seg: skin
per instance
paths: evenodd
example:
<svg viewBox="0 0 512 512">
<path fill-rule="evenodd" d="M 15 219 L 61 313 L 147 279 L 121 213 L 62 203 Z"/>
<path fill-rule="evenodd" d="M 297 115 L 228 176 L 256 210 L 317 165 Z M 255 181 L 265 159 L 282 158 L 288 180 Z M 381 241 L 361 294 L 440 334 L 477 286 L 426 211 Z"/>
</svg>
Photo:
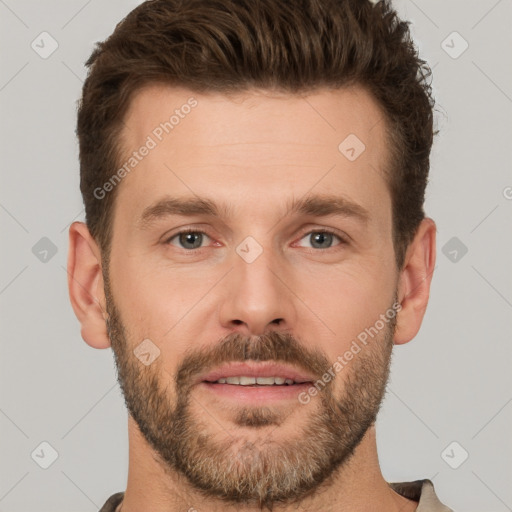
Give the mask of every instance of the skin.
<svg viewBox="0 0 512 512">
<path fill-rule="evenodd" d="M 214 350 L 220 340 L 237 333 L 244 337 L 261 336 L 271 330 L 292 335 L 307 349 L 323 355 L 330 364 L 349 349 L 352 341 L 391 307 L 396 293 L 401 307 L 389 339 L 397 345 L 410 341 L 418 332 L 427 306 L 435 259 L 435 222 L 424 218 L 408 250 L 402 270 L 396 269 L 392 238 L 391 199 L 382 169 L 388 157 L 383 116 L 376 101 L 361 88 L 318 91 L 303 97 L 252 91 L 230 96 L 193 93 L 184 89 L 154 85 L 137 92 L 126 115 L 122 138 L 127 157 L 143 144 L 156 127 L 192 96 L 199 103 L 118 185 L 113 221 L 113 237 L 109 268 L 110 292 L 126 334 L 127 349 L 116 347 L 116 354 L 130 354 L 143 339 L 152 339 L 161 354 L 142 376 L 154 375 L 171 405 L 178 399 L 172 381 L 189 351 Z M 130 414 L 129 419 L 129 475 L 122 512 L 204 510 L 213 511 L 260 511 L 258 504 L 231 504 L 199 492 L 183 475 L 164 465 Z M 321 491 L 304 497 L 299 503 L 276 505 L 274 510 L 371 511 L 413 511 L 418 505 L 391 490 L 380 471 L 374 425 L 370 426 L 350 458 L 322 484 Z M 82 338 L 93 348 L 110 348 L 107 300 L 100 249 L 83 222 L 71 224 L 68 267 L 71 304 L 81 324 Z M 235 424 L 237 409 L 195 387 L 190 411 L 202 419 L 207 432 L 225 441 L 232 435 L 255 444 L 270 435 L 277 445 L 300 439 L 307 419 L 314 420 L 322 405 L 318 395 L 306 406 L 294 401 L 274 406 L 281 423 L 260 429 Z M 232 217 L 175 216 L 158 219 L 146 229 L 140 229 L 139 219 L 144 209 L 167 194 L 180 197 L 197 195 L 231 206 Z M 286 202 L 310 194 L 342 195 L 368 210 L 367 225 L 349 217 L 319 217 L 287 215 Z M 191 255 L 171 237 L 186 226 L 206 232 L 202 249 Z M 332 229 L 349 240 L 344 245 L 334 236 L 330 249 L 313 248 L 310 232 L 324 228 Z M 357 365 L 358 357 L 334 378 L 329 388 L 333 396 L 340 400 Z M 355 134 L 367 147 L 355 161 L 349 161 L 337 147 L 350 134 Z M 262 254 L 249 264 L 235 250 L 248 235 L 261 246 Z M 367 354 L 383 355 L 385 331 L 365 349 Z M 383 356 L 378 369 L 382 376 L 390 359 Z"/>
</svg>

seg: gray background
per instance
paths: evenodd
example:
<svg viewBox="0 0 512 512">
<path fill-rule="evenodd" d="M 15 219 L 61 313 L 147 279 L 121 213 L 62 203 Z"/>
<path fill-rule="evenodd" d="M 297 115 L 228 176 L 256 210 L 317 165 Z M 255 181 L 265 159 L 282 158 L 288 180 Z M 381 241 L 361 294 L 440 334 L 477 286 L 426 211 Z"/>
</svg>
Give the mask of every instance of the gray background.
<svg viewBox="0 0 512 512">
<path fill-rule="evenodd" d="M 402 0 L 395 5 L 413 24 L 413 34 L 423 56 L 433 68 L 437 123 L 441 133 L 434 145 L 426 211 L 438 225 L 438 254 L 429 307 L 421 331 L 413 342 L 395 349 L 391 378 L 377 427 L 380 459 L 384 477 L 391 482 L 431 477 L 442 500 L 459 512 L 501 512 L 512 509 L 512 376 L 511 367 L 512 289 L 512 190 L 511 155 L 512 137 L 511 0 Z M 0 222 L 2 234 L 0 277 L 1 333 L 0 376 L 0 511 L 93 512 L 113 493 L 125 489 L 128 465 L 126 420 L 127 415 L 116 379 L 111 350 L 93 350 L 81 340 L 78 323 L 69 304 L 66 279 L 67 231 L 72 220 L 83 220 L 75 133 L 76 104 L 85 74 L 84 63 L 95 41 L 103 40 L 139 1 L 69 1 L 0 0 L 1 73 L 0 77 L 1 155 Z M 40 52 L 51 49 L 51 40 L 38 36 L 45 30 L 59 45 L 53 54 L 44 59 L 30 46 L 34 40 Z M 40 466 L 52 463 L 52 449 L 40 443 L 47 441 L 59 456 L 46 470 Z M 470 46 L 459 56 L 466 40 Z"/>
</svg>

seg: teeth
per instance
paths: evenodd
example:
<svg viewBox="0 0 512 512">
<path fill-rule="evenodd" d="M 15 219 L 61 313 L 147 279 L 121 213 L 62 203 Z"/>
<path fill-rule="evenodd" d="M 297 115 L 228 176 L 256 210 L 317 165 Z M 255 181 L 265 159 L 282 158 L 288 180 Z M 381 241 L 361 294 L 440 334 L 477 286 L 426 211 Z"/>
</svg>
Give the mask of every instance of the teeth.
<svg viewBox="0 0 512 512">
<path fill-rule="evenodd" d="M 268 377 L 257 377 L 256 380 L 257 384 L 264 385 L 273 385 L 274 383 L 281 384 L 283 382 L 279 382 L 280 378 Z"/>
<path fill-rule="evenodd" d="M 280 377 L 260 377 L 238 376 L 232 376 L 234 377 L 221 378 L 216 381 L 217 383 L 241 385 L 252 385 L 256 384 L 261 385 L 290 385 L 294 384 L 294 380 Z"/>
<path fill-rule="evenodd" d="M 240 380 L 240 385 L 251 385 L 256 384 L 256 378 L 254 377 L 246 377 L 242 376 L 238 379 Z"/>
</svg>

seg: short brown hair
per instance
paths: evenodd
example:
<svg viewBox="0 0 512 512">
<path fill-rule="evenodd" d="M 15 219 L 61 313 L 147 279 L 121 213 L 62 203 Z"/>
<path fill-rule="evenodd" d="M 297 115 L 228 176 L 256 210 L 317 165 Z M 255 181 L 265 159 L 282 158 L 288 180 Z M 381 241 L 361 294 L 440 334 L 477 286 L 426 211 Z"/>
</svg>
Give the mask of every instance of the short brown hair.
<svg viewBox="0 0 512 512">
<path fill-rule="evenodd" d="M 353 85 L 361 85 L 377 99 L 385 116 L 390 152 L 387 180 L 392 200 L 393 240 L 397 268 L 402 268 L 406 251 L 424 217 L 423 204 L 428 177 L 430 152 L 433 140 L 433 100 L 428 80 L 432 70 L 419 57 L 410 35 L 408 22 L 401 21 L 388 0 L 373 3 L 368 0 L 149 0 L 138 6 L 123 19 L 109 38 L 97 44 L 86 64 L 89 68 L 78 110 L 77 134 L 79 138 L 81 187 L 86 213 L 86 223 L 108 261 L 112 234 L 112 215 L 116 188 L 102 199 L 97 199 L 93 191 L 103 185 L 116 171 L 120 163 L 121 151 L 119 139 L 128 105 L 135 92 L 145 85 L 159 83 L 185 87 L 198 92 L 211 91 L 225 93 L 245 91 L 255 88 L 274 90 L 292 94 Z"/>
</svg>

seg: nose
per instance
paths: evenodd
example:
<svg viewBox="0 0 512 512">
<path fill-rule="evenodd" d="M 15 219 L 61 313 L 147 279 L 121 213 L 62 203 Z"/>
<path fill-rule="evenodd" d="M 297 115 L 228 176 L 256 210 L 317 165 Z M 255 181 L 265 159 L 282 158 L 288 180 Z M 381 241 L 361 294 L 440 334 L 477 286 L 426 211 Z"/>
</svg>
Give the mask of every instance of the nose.
<svg viewBox="0 0 512 512">
<path fill-rule="evenodd" d="M 293 300 L 294 295 L 290 290 L 286 273 L 271 254 L 272 250 L 268 249 L 263 251 L 257 259 L 249 263 L 237 254 L 233 255 L 233 269 L 226 277 L 220 310 L 220 321 L 223 327 L 232 332 L 238 332 L 246 336 L 261 335 L 268 330 L 279 326 L 280 330 L 290 330 L 296 318 Z"/>
</svg>

